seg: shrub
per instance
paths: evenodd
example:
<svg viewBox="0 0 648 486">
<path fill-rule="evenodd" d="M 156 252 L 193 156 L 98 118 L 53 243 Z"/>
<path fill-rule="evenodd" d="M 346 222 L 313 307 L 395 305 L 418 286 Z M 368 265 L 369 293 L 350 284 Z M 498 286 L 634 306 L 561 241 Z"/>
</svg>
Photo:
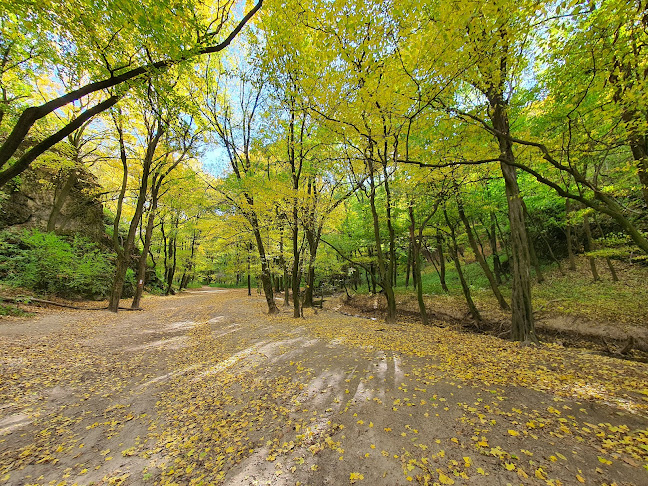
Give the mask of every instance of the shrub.
<svg viewBox="0 0 648 486">
<path fill-rule="evenodd" d="M 78 236 L 69 241 L 53 233 L 30 230 L 18 235 L 3 234 L 0 238 L 0 278 L 7 284 L 23 287 L 37 291 L 65 296 L 104 297 L 109 291 L 112 274 L 112 268 L 109 255 L 101 252 L 96 245 L 86 238 Z"/>
</svg>

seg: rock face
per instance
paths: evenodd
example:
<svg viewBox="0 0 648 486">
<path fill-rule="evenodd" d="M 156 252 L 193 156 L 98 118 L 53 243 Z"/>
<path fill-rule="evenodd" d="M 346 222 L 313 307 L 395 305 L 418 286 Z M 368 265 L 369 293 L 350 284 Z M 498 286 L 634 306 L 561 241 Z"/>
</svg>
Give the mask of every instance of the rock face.
<svg viewBox="0 0 648 486">
<path fill-rule="evenodd" d="M 104 243 L 105 233 L 103 207 L 96 194 L 99 187 L 94 176 L 82 168 L 70 170 L 55 170 L 41 167 L 27 170 L 21 175 L 19 184 L 8 184 L 0 195 L 0 229 L 11 228 L 15 230 L 33 228 L 54 231 L 60 234 L 80 233 L 99 243 Z"/>
</svg>

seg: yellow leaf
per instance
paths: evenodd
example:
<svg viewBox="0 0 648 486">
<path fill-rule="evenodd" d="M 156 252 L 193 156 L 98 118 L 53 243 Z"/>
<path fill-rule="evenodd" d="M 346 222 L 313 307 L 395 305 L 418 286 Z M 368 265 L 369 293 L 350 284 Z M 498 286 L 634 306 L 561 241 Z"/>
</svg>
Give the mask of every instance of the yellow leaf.
<svg viewBox="0 0 648 486">
<path fill-rule="evenodd" d="M 520 434 L 517 431 L 509 429 L 508 432 L 511 436 L 517 436 Z"/>
<path fill-rule="evenodd" d="M 478 469 L 477 467 L 477 472 L 482 475 L 486 475 L 486 474 L 483 468 L 479 467 Z"/>
<path fill-rule="evenodd" d="M 515 465 L 512 463 L 505 462 L 504 466 L 507 470 L 511 471 L 515 470 Z"/>
<path fill-rule="evenodd" d="M 547 476 L 546 475 L 542 468 L 538 468 L 535 472 L 535 477 L 537 477 L 539 479 L 545 480 Z"/>
<path fill-rule="evenodd" d="M 449 485 L 453 485 L 455 483 L 454 480 L 444 474 L 440 472 L 439 473 L 439 480 L 441 484 Z"/>
<path fill-rule="evenodd" d="M 351 473 L 350 476 L 350 480 L 352 484 L 357 481 L 359 480 L 363 480 L 364 478 L 364 476 L 362 474 L 358 473 Z"/>
<path fill-rule="evenodd" d="M 581 476 L 580 475 L 576 475 L 576 479 L 581 483 L 585 483 L 585 479 Z"/>
</svg>

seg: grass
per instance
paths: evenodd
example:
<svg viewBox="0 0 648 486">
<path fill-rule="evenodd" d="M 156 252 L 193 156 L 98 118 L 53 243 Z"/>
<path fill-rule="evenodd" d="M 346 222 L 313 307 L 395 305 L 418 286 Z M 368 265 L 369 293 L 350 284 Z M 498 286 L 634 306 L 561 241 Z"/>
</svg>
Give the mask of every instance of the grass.
<svg viewBox="0 0 648 486">
<path fill-rule="evenodd" d="M 577 316 L 591 320 L 646 326 L 648 322 L 648 308 L 645 304 L 648 300 L 648 267 L 640 264 L 629 264 L 615 259 L 613 263 L 620 280 L 613 283 L 604 260 L 597 259 L 597 268 L 602 280 L 594 283 L 589 268 L 589 263 L 585 257 L 578 257 L 576 271 L 568 271 L 566 262 L 562 263 L 566 275 L 561 274 L 556 264 L 545 265 L 541 268 L 546 281 L 539 284 L 536 280 L 535 274 L 532 270 L 533 287 L 532 292 L 534 308 L 553 314 L 560 315 Z M 450 293 L 443 292 L 438 275 L 433 265 L 426 265 L 422 273 L 423 291 L 427 297 L 444 296 L 443 302 L 454 301 L 459 304 L 465 305 L 459 279 L 453 264 L 449 261 L 446 267 L 446 282 Z M 490 289 L 490 285 L 477 262 L 462 267 L 466 280 L 470 287 L 472 296 L 479 307 L 496 309 L 497 305 Z M 397 295 L 404 297 L 414 296 L 414 288 L 411 278 L 407 289 L 404 284 L 405 276 L 401 274 L 395 289 Z M 500 289 L 505 298 L 510 301 L 512 291 L 510 279 L 501 285 Z M 361 294 L 367 293 L 366 283 L 357 290 Z M 492 269 L 492 261 L 488 261 Z"/>
<path fill-rule="evenodd" d="M 10 316 L 21 317 L 30 316 L 34 314 L 25 311 L 16 306 L 0 304 L 0 316 Z"/>
</svg>

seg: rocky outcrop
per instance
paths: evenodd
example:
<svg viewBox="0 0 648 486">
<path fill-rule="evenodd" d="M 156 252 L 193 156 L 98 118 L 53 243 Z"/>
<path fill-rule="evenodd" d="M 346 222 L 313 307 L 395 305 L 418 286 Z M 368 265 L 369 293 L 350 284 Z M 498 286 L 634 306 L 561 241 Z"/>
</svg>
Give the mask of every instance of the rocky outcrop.
<svg viewBox="0 0 648 486">
<path fill-rule="evenodd" d="M 95 241 L 103 243 L 105 232 L 103 207 L 97 196 L 99 186 L 94 175 L 82 168 L 68 169 L 53 169 L 40 167 L 24 171 L 18 183 L 10 183 L 3 189 L 4 193 L 0 195 L 0 229 L 11 228 L 15 230 L 34 228 L 52 231 L 62 234 L 71 234 L 80 233 Z"/>
</svg>

